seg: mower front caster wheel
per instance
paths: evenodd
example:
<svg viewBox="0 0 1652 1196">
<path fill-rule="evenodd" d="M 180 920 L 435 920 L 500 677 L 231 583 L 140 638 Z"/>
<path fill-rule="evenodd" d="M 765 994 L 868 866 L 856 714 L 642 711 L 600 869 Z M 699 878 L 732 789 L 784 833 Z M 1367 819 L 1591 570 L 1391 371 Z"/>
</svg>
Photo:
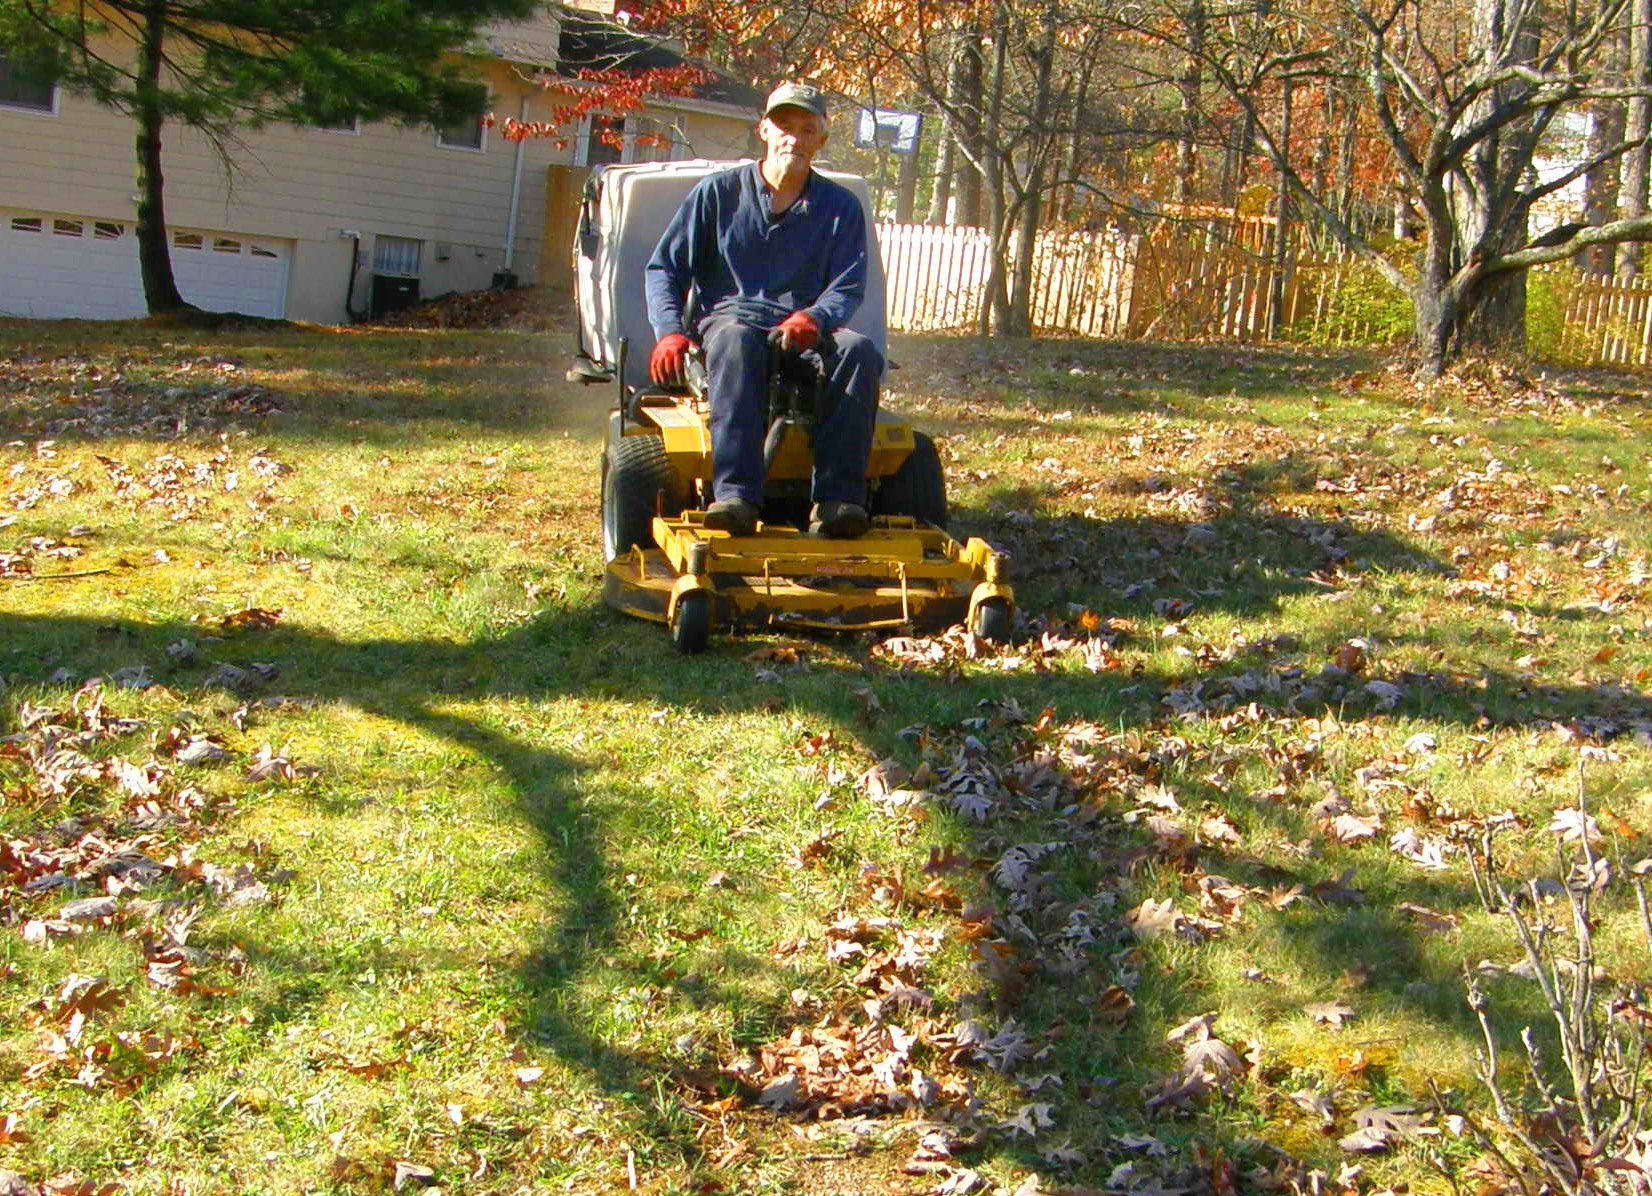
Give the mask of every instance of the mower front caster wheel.
<svg viewBox="0 0 1652 1196">
<path fill-rule="evenodd" d="M 1011 636 L 1012 620 L 1009 604 L 1001 598 L 990 598 L 981 602 L 976 609 L 971 630 L 978 637 L 997 645 L 1009 644 Z"/>
<path fill-rule="evenodd" d="M 708 596 L 700 591 L 681 594 L 677 601 L 670 628 L 673 645 L 680 654 L 691 655 L 704 651 L 708 645 L 711 619 L 710 601 Z"/>
</svg>

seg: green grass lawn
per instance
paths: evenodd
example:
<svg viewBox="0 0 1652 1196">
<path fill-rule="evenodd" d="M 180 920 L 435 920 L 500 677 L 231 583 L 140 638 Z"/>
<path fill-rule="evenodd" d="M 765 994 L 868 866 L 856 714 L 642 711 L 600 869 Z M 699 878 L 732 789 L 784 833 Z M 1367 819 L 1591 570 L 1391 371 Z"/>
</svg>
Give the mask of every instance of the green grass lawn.
<svg viewBox="0 0 1652 1196">
<path fill-rule="evenodd" d="M 562 384 L 567 338 L 539 333 L 242 329 L 0 321 L 0 1166 L 49 1191 L 148 1193 L 895 1192 L 1046 1189 L 1267 1191 L 1323 1170 L 1337 1191 L 1476 1183 L 1481 1150 L 1443 1118 L 1369 1156 L 1339 1146 L 1367 1105 L 1429 1109 L 1429 1080 L 1483 1118 L 1464 968 L 1517 961 L 1513 931 L 1478 901 L 1461 844 L 1506 812 L 1500 856 L 1511 877 L 1557 875 L 1553 811 L 1576 803 L 1580 767 L 1606 855 L 1648 855 L 1652 419 L 1642 378 L 1597 373 L 1416 391 L 1366 357 L 1238 348 L 898 338 L 885 401 L 937 437 L 947 467 L 956 533 L 983 535 L 1009 553 L 1021 608 L 1018 644 L 999 652 L 963 637 L 718 638 L 704 657 L 677 658 L 664 631 L 601 606 L 596 462 L 609 394 Z M 1620 875 L 1607 889 L 1596 939 L 1614 981 L 1650 978 L 1633 897 Z M 1492 968 L 1482 981 L 1506 1042 L 1546 1017 L 1531 983 Z"/>
</svg>

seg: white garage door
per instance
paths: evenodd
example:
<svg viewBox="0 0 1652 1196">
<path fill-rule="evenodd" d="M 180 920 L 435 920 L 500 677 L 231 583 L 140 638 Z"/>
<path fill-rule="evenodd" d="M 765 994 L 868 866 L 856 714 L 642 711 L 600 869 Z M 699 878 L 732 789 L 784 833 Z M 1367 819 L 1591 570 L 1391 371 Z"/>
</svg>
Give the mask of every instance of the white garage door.
<svg viewBox="0 0 1652 1196">
<path fill-rule="evenodd" d="M 109 319 L 130 318 L 145 315 L 134 223 L 0 208 L 0 314 L 31 317 Z M 291 242 L 219 232 L 173 229 L 170 234 L 173 271 L 183 298 L 201 308 L 277 318 L 284 316 Z"/>
</svg>

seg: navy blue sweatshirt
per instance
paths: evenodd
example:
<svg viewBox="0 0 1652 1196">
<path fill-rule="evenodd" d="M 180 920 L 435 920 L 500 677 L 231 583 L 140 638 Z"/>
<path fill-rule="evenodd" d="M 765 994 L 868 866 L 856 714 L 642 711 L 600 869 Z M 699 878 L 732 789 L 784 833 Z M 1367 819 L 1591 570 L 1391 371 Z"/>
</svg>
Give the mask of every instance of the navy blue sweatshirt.
<svg viewBox="0 0 1652 1196">
<path fill-rule="evenodd" d="M 658 339 L 676 332 L 698 337 L 699 326 L 711 315 L 728 314 L 767 329 L 797 310 L 807 311 L 826 333 L 838 330 L 851 318 L 864 297 L 867 269 L 867 239 L 864 210 L 852 191 L 812 171 L 799 198 L 778 218 L 771 217 L 771 194 L 756 162 L 705 177 L 695 186 L 668 226 L 647 267 L 645 277 L 648 317 Z M 685 319 L 685 301 L 695 287 L 693 330 Z"/>
</svg>

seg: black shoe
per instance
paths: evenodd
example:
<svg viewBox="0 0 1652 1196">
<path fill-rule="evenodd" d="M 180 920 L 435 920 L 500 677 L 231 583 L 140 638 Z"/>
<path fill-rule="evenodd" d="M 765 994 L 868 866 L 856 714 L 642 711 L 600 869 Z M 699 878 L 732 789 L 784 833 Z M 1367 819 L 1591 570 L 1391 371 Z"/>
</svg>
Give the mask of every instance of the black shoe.
<svg viewBox="0 0 1652 1196">
<path fill-rule="evenodd" d="M 754 504 L 742 499 L 717 500 L 708 506 L 702 525 L 711 530 L 725 531 L 734 536 L 749 536 L 756 532 L 759 510 Z"/>
<path fill-rule="evenodd" d="M 810 517 L 810 533 L 816 536 L 835 539 L 851 539 L 860 537 L 870 529 L 870 520 L 864 507 L 852 503 L 831 501 L 813 505 Z"/>
</svg>

